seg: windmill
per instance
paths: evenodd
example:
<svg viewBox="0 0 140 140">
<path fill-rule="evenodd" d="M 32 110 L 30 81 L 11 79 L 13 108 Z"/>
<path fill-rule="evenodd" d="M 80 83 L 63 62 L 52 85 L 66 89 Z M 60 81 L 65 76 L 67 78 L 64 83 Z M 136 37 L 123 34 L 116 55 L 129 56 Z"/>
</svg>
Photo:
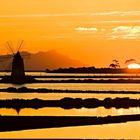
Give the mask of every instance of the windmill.
<svg viewBox="0 0 140 140">
<path fill-rule="evenodd" d="M 11 76 L 14 81 L 18 82 L 19 80 L 19 82 L 24 80 L 25 76 L 24 66 L 24 62 L 22 57 L 19 51 L 20 51 L 20 47 L 21 48 L 23 44 L 23 40 L 22 40 L 18 48 L 16 53 L 15 54 L 11 47 L 8 41 L 7 44 L 11 50 L 13 54 L 12 69 Z"/>
<path fill-rule="evenodd" d="M 7 78 L 8 77 L 3 78 L 3 80 L 8 82 L 7 80 L 11 80 L 9 82 L 16 83 L 24 83 L 26 81 L 27 77 L 25 75 L 24 62 L 23 58 L 20 53 L 21 48 L 23 47 L 24 42 L 23 40 L 18 43 L 17 44 L 17 49 L 15 53 L 12 45 L 13 44 L 7 41 L 6 44 L 7 49 L 11 52 L 12 63 L 11 76 Z"/>
</svg>

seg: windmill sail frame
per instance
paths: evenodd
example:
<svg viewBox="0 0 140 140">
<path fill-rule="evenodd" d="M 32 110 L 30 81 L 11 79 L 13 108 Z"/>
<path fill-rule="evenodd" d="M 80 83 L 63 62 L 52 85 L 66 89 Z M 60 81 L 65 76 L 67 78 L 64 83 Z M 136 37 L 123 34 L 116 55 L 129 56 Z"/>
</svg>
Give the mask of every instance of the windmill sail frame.
<svg viewBox="0 0 140 140">
<path fill-rule="evenodd" d="M 19 50 L 23 47 L 24 40 L 23 42 L 23 40 L 19 43 L 17 43 L 17 48 L 16 52 L 14 52 L 12 43 L 11 43 L 7 41 L 6 44 L 7 49 L 9 50 L 12 55 L 12 67 L 11 74 L 11 78 L 14 83 L 22 83 L 25 79 L 25 74 L 24 65 L 24 61 L 21 55 Z"/>
</svg>

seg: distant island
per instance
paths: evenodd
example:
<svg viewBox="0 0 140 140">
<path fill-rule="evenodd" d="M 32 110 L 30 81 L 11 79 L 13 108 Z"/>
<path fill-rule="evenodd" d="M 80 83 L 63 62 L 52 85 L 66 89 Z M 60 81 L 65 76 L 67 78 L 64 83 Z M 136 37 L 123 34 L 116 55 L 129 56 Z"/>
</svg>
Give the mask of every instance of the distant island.
<svg viewBox="0 0 140 140">
<path fill-rule="evenodd" d="M 87 66 L 87 65 L 66 55 L 64 55 L 54 50 L 49 50 L 51 51 L 43 52 L 32 53 L 28 52 L 20 52 L 22 57 L 23 57 L 24 61 L 25 69 L 25 71 L 45 71 L 46 68 L 50 69 L 50 70 L 59 68 L 62 67 L 60 68 L 76 67 L 74 68 L 78 67 Z M 0 55 L 0 71 L 11 71 L 11 67 L 12 59 L 11 54 L 7 54 L 9 55 Z"/>
<path fill-rule="evenodd" d="M 68 68 L 60 68 L 53 70 L 46 69 L 46 72 L 51 73 L 112 73 L 116 74 L 114 73 L 118 74 L 116 73 L 120 74 L 123 73 L 121 74 L 126 73 L 132 73 L 136 74 L 140 73 L 140 69 L 135 69 L 121 68 L 115 68 L 117 69 L 109 68 L 95 68 L 94 66 L 92 67 L 80 67 L 76 68 L 72 67 Z"/>
</svg>

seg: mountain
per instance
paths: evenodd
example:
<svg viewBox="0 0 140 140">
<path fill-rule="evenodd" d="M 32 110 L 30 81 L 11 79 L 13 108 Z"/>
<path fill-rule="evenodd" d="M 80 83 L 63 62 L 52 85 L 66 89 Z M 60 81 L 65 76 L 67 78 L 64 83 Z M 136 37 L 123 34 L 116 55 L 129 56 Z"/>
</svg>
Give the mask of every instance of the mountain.
<svg viewBox="0 0 140 140">
<path fill-rule="evenodd" d="M 72 59 L 69 57 L 58 52 L 54 50 L 51 50 L 47 52 L 40 52 L 33 54 L 26 52 L 21 52 L 22 55 L 24 59 L 25 69 L 26 70 L 40 70 L 51 69 L 56 69 L 62 67 L 60 68 L 76 67 L 87 66 L 81 62 L 77 60 Z M 11 68 L 12 62 L 12 56 L 8 55 L 2 55 L 4 56 L 0 56 L 0 70 L 7 70 Z"/>
</svg>

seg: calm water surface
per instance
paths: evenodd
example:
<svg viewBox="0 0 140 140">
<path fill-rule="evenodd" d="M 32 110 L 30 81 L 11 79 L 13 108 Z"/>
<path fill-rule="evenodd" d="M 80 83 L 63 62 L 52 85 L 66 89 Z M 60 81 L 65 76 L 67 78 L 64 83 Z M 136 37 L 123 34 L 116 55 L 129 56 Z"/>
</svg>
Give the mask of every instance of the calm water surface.
<svg viewBox="0 0 140 140">
<path fill-rule="evenodd" d="M 17 88 L 25 86 L 29 88 L 36 88 L 34 89 L 40 88 L 57 89 L 65 90 L 69 89 L 67 90 L 86 90 L 103 91 L 140 91 L 140 84 L 112 84 L 106 83 L 108 84 L 88 83 L 35 83 L 31 84 L 18 85 L 10 84 L 0 84 L 0 88 L 16 87 Z"/>
<path fill-rule="evenodd" d="M 140 108 L 138 107 L 126 109 L 121 108 L 121 109 L 112 108 L 108 109 L 104 108 L 105 107 L 101 107 L 90 109 L 86 108 L 76 109 L 68 109 L 68 110 L 57 107 L 52 107 L 52 108 L 47 107 L 45 108 L 37 109 L 33 109 L 29 108 L 21 109 L 20 112 L 16 113 L 18 112 L 14 109 L 10 109 L 2 108 L 0 110 L 0 115 L 17 116 L 17 115 L 20 116 L 105 116 L 112 115 L 110 116 L 123 115 L 140 114 Z"/>
<path fill-rule="evenodd" d="M 66 97 L 76 98 L 80 98 L 84 99 L 89 98 L 96 98 L 102 100 L 109 97 L 110 98 L 114 99 L 114 98 L 118 97 L 122 98 L 124 97 L 128 97 L 134 99 L 140 99 L 140 94 L 104 94 L 100 93 L 102 94 L 96 93 L 98 94 L 94 93 L 96 94 L 92 93 L 94 94 L 88 93 L 0 93 L 0 98 L 1 100 L 10 99 L 32 99 L 36 98 L 44 100 L 59 100 Z"/>
<path fill-rule="evenodd" d="M 140 122 L 131 122 L 129 123 L 112 124 L 106 125 L 85 126 L 77 127 L 67 127 L 59 128 L 43 129 L 33 130 L 6 132 L 0 132 L 0 138 L 96 138 L 104 138 L 106 139 L 111 138 L 122 139 L 120 138 L 131 139 L 140 139 Z M 44 116 L 104 116 L 113 115 L 111 116 L 117 115 L 140 114 L 140 107 L 125 109 L 117 109 L 113 108 L 107 109 L 103 107 L 99 107 L 97 108 L 89 109 L 85 108 L 77 109 L 71 109 L 67 110 L 60 108 L 41 108 L 36 110 L 29 108 L 21 109 L 19 113 L 14 109 L 10 109 L 2 108 L 0 110 L 0 115 L 27 116 L 27 115 L 32 116 L 39 116 L 37 115 Z M 37 83 L 35 84 L 16 85 L 10 84 L 0 84 L 0 88 L 14 87 L 18 88 L 24 86 L 31 88 L 42 88 L 67 90 L 84 90 L 107 91 L 140 91 L 140 84 L 101 84 L 87 83 L 89 84 L 81 83 L 44 83 L 40 84 Z M 37 98 L 47 100 L 57 100 L 61 99 L 65 97 L 80 98 L 84 99 L 89 98 L 93 98 L 104 99 L 108 97 L 112 98 L 121 97 L 129 97 L 135 99 L 140 99 L 140 94 L 93 94 L 77 93 L 79 94 L 73 93 L 4 93 L 0 92 L 0 99 L 32 99 Z M 28 73 L 26 74 L 30 75 L 34 75 L 43 76 L 48 75 L 52 76 L 56 75 L 75 76 L 75 74 L 51 74 L 40 72 Z M 84 76 L 105 75 L 111 75 L 109 74 L 84 74 Z M 127 74 L 114 74 L 122 76 Z M 83 74 L 76 74 L 79 76 L 83 76 Z M 0 73 L 2 75 L 8 73 Z M 126 75 L 130 76 L 133 74 L 128 74 Z M 63 79 L 58 79 L 61 80 Z"/>
</svg>

